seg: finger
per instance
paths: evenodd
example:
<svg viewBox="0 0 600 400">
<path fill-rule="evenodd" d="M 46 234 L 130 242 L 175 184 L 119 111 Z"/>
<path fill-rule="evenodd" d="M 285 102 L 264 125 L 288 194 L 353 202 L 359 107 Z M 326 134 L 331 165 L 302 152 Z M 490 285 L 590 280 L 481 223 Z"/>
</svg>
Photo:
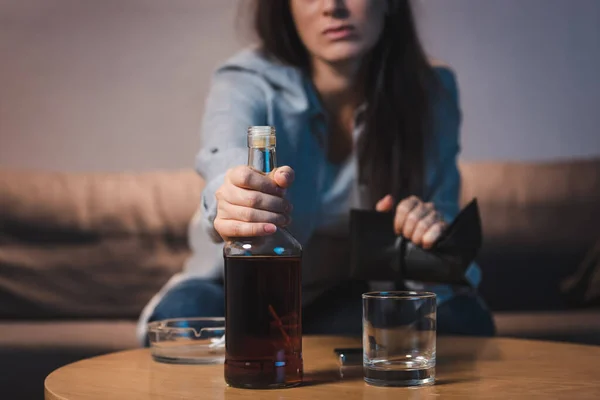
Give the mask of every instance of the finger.
<svg viewBox="0 0 600 400">
<path fill-rule="evenodd" d="M 411 196 L 401 201 L 396 208 L 395 220 L 394 221 L 394 229 L 396 234 L 399 235 L 402 233 L 406 219 L 408 215 L 414 208 L 418 206 L 421 202 L 419 198 L 415 196 Z"/>
<path fill-rule="evenodd" d="M 388 194 L 380 200 L 377 203 L 375 207 L 376 211 L 383 212 L 387 212 L 392 211 L 394 203 L 394 197 Z"/>
<path fill-rule="evenodd" d="M 284 189 L 278 186 L 273 179 L 266 175 L 262 174 L 255 170 L 247 166 L 239 166 L 228 171 L 226 178 L 230 183 L 237 187 L 257 191 L 263 193 L 279 196 L 284 195 Z"/>
<path fill-rule="evenodd" d="M 295 178 L 295 173 L 293 169 L 287 166 L 283 166 L 276 169 L 276 170 L 269 174 L 269 177 L 271 177 L 279 187 L 286 189 L 290 187 L 293 182 Z"/>
<path fill-rule="evenodd" d="M 219 217 L 223 219 L 254 223 L 270 223 L 279 226 L 287 226 L 291 222 L 291 218 L 284 214 L 276 213 L 253 208 L 246 207 L 229 204 L 226 206 L 219 209 Z"/>
<path fill-rule="evenodd" d="M 437 222 L 441 220 L 440 214 L 435 210 L 431 210 L 427 215 L 418 222 L 414 231 L 411 238 L 412 242 L 421 246 L 423 237 L 428 230 Z"/>
<path fill-rule="evenodd" d="M 423 237 L 422 242 L 422 247 L 426 249 L 431 248 L 436 241 L 447 226 L 447 224 L 443 221 L 438 221 L 430 227 Z"/>
<path fill-rule="evenodd" d="M 263 193 L 253 190 L 249 190 L 236 187 L 230 187 L 220 191 L 217 199 L 221 200 L 229 204 L 257 209 L 281 214 L 291 212 L 292 207 L 288 200 L 281 197 Z"/>
<path fill-rule="evenodd" d="M 405 223 L 402 232 L 403 236 L 408 239 L 412 240 L 414 232 L 418 223 L 433 209 L 433 205 L 430 203 L 421 203 L 416 207 L 407 215 Z"/>
<path fill-rule="evenodd" d="M 217 218 L 214 222 L 214 226 L 218 233 L 222 236 L 224 240 L 235 237 L 254 237 L 271 235 L 278 229 L 274 224 L 266 223 L 253 223 Z"/>
</svg>

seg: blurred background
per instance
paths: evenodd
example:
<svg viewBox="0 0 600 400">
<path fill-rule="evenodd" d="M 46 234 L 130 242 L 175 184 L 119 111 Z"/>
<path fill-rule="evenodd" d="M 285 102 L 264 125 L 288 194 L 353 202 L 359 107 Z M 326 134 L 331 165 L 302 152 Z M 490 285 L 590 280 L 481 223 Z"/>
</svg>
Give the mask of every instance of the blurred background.
<svg viewBox="0 0 600 400">
<path fill-rule="evenodd" d="M 198 132 L 211 73 L 219 63 L 253 41 L 239 0 L 0 0 L 0 384 L 15 390 L 13 398 L 41 398 L 42 378 L 59 365 L 82 357 L 135 346 L 134 325 L 141 308 L 171 275 L 181 269 L 187 257 L 187 224 L 196 207 L 202 183 L 192 170 L 199 140 Z M 463 115 L 461 169 L 464 181 L 462 199 L 479 197 L 486 240 L 480 259 L 484 275 L 481 291 L 495 313 L 501 335 L 600 344 L 600 266 L 600 1 L 594 0 L 419 0 L 414 3 L 428 54 L 453 66 L 458 77 Z"/>
<path fill-rule="evenodd" d="M 1 0 L 0 5 L 0 165 L 5 166 L 67 170 L 72 171 L 173 168 L 190 168 L 197 147 L 200 119 L 211 72 L 221 62 L 250 41 L 237 7 L 238 0 L 100 0 Z M 600 155 L 600 114 L 597 109 L 600 102 L 600 3 L 595 0 L 513 0 L 491 1 L 463 0 L 415 0 L 427 52 L 451 65 L 458 74 L 464 114 L 463 159 L 541 160 Z"/>
</svg>

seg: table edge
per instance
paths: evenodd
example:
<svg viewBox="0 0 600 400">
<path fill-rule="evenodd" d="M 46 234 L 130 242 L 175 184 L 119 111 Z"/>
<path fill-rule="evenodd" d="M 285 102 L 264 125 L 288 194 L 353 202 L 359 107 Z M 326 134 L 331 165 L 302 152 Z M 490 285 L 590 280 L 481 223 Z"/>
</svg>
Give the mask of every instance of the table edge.
<svg viewBox="0 0 600 400">
<path fill-rule="evenodd" d="M 86 362 L 90 360 L 119 354 L 123 355 L 127 353 L 145 353 L 150 356 L 150 348 L 137 348 L 112 352 L 91 357 L 76 361 L 62 366 L 52 371 L 44 380 L 44 400 L 70 400 L 62 396 L 53 392 L 50 386 L 53 377 L 68 368 L 72 368 L 78 364 Z M 506 337 L 457 336 L 456 335 L 448 336 L 444 335 L 437 338 L 452 339 L 459 339 L 463 340 L 468 339 L 486 342 L 506 342 L 510 343 L 515 342 L 525 343 L 548 344 L 563 347 L 580 347 L 592 349 L 597 349 L 600 353 L 600 346 L 584 344 L 546 340 L 529 339 Z M 353 339 L 360 340 L 360 338 L 354 337 L 334 335 L 305 335 L 304 338 L 311 338 L 311 340 L 327 339 L 332 340 L 344 340 Z"/>
</svg>

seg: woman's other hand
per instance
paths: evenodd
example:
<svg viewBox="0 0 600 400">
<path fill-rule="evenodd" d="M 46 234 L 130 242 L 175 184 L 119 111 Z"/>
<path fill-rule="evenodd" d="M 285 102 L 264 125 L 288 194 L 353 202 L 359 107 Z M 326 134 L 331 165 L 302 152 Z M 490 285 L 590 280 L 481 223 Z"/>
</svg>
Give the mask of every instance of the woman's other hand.
<svg viewBox="0 0 600 400">
<path fill-rule="evenodd" d="M 432 203 L 426 203 L 415 196 L 411 196 L 398 203 L 395 209 L 394 228 L 397 235 L 401 235 L 426 249 L 431 248 L 447 225 L 443 220 L 442 215 L 437 211 Z M 395 202 L 391 195 L 387 195 L 376 204 L 376 210 L 382 212 L 388 212 L 393 210 Z"/>
<path fill-rule="evenodd" d="M 227 171 L 224 182 L 216 192 L 217 204 L 217 213 L 214 223 L 214 227 L 224 240 L 234 237 L 266 236 L 275 232 L 278 226 L 287 226 L 291 221 L 289 214 L 293 207 L 284 197 L 285 191 L 292 183 L 294 179 L 294 171 L 290 167 L 284 166 L 276 169 L 267 175 L 262 174 L 247 166 L 238 166 Z"/>
</svg>

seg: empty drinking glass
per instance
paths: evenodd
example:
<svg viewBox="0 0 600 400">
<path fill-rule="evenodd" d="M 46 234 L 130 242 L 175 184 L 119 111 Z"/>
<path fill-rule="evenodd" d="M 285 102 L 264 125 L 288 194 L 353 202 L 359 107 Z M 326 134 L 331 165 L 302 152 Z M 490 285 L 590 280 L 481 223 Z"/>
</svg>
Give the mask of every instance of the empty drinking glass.
<svg viewBox="0 0 600 400">
<path fill-rule="evenodd" d="M 433 384 L 435 377 L 436 347 L 436 297 L 434 293 L 422 292 L 388 291 L 390 292 L 371 292 L 363 294 L 363 358 L 364 378 L 367 383 L 378 386 L 407 386 Z"/>
</svg>

